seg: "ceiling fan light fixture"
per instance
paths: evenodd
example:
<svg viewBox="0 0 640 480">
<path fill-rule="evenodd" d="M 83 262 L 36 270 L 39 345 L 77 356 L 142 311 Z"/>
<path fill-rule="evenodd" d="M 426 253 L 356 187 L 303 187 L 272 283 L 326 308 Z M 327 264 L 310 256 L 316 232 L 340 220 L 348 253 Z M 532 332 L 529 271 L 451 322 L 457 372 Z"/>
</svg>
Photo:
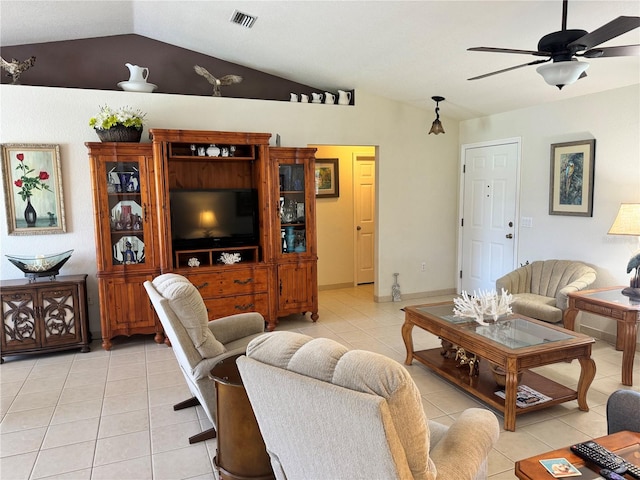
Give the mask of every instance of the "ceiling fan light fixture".
<svg viewBox="0 0 640 480">
<path fill-rule="evenodd" d="M 582 62 L 575 60 L 571 61 L 563 61 L 544 64 L 536 68 L 536 71 L 543 77 L 547 84 L 557 86 L 560 90 L 565 85 L 571 84 L 578 80 L 589 66 L 588 62 Z"/>
<path fill-rule="evenodd" d="M 444 101 L 446 98 L 439 96 L 433 96 L 432 99 L 436 102 L 436 106 L 435 110 L 436 114 L 436 118 L 433 122 L 429 134 L 434 134 L 436 135 L 442 133 L 444 135 L 445 131 L 439 118 L 439 102 Z"/>
</svg>

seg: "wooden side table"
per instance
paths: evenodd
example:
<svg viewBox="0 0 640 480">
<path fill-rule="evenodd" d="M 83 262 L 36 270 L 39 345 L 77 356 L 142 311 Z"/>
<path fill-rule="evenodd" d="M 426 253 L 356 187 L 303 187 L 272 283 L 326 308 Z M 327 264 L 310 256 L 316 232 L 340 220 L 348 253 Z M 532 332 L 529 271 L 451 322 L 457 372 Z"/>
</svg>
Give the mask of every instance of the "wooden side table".
<svg viewBox="0 0 640 480">
<path fill-rule="evenodd" d="M 623 350 L 622 369 L 622 385 L 633 386 L 633 365 L 636 348 L 638 325 L 640 321 L 640 303 L 633 303 L 631 299 L 621 293 L 623 286 L 612 287 L 574 292 L 568 294 L 568 307 L 563 316 L 564 327 L 571 330 L 575 330 L 575 319 L 580 310 L 613 319 L 617 322 L 616 350 Z"/>
<path fill-rule="evenodd" d="M 210 377 L 215 382 L 217 414 L 217 452 L 214 462 L 219 471 L 219 475 L 222 480 L 268 480 L 275 479 L 265 445 L 236 364 L 236 359 L 242 354 L 238 354 L 227 358 L 219 362 L 210 372 Z"/>
</svg>

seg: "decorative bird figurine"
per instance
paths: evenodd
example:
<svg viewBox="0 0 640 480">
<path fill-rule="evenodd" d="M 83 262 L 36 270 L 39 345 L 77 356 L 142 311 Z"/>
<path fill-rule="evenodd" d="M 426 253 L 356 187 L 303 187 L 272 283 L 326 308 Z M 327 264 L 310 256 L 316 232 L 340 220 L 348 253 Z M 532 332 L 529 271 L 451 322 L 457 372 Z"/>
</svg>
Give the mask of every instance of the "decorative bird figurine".
<svg viewBox="0 0 640 480">
<path fill-rule="evenodd" d="M 631 273 L 631 272 L 635 267 L 636 271 L 634 276 L 631 281 L 631 287 L 636 288 L 640 288 L 640 252 L 631 258 L 627 266 L 627 273 Z"/>
<path fill-rule="evenodd" d="M 194 69 L 197 74 L 203 76 L 213 87 L 213 96 L 221 96 L 221 91 L 220 87 L 239 83 L 244 79 L 240 76 L 236 75 L 227 75 L 223 76 L 218 79 L 211 74 L 204 68 L 198 65 L 194 65 Z"/>
<path fill-rule="evenodd" d="M 12 78 L 12 84 L 17 84 L 20 77 L 22 73 L 26 71 L 34 65 L 36 58 L 35 56 L 31 56 L 31 57 L 21 62 L 14 58 L 9 62 L 0 57 L 0 66 L 7 72 L 6 75 Z"/>
</svg>

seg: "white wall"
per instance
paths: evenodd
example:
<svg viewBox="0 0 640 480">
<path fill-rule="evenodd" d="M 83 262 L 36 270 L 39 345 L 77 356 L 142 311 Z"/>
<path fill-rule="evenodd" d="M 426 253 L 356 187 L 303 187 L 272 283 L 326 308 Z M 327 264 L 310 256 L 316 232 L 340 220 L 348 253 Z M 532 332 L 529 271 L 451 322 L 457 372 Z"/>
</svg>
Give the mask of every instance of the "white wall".
<svg viewBox="0 0 640 480">
<path fill-rule="evenodd" d="M 400 272 L 404 293 L 437 291 L 454 288 L 458 146 L 457 123 L 442 118 L 448 134 L 436 136 L 426 135 L 434 114 L 359 91 L 355 107 L 192 96 L 0 85 L 0 143 L 47 143 L 60 145 L 67 226 L 67 234 L 39 236 L 7 236 L 6 211 L 0 207 L 0 241 L 3 254 L 33 254 L 54 253 L 74 248 L 74 254 L 62 270 L 62 274 L 89 273 L 90 329 L 96 336 L 99 331 L 93 214 L 89 166 L 84 142 L 98 140 L 87 121 L 103 103 L 115 107 L 130 105 L 148 113 L 142 141 L 149 141 L 146 134 L 147 128 L 163 128 L 268 132 L 281 134 L 282 146 L 306 146 L 310 144 L 341 145 L 379 145 L 378 186 L 379 213 L 378 218 L 379 236 L 377 292 L 388 296 L 393 282 L 392 272 Z M 0 259 L 0 279 L 18 278 L 21 274 L 3 255 Z M 418 267 L 423 260 L 429 261 L 430 271 L 422 274 Z"/>
<path fill-rule="evenodd" d="M 627 262 L 638 245 L 637 238 L 606 235 L 622 202 L 640 202 L 640 88 L 636 85 L 598 94 L 467 121 L 460 123 L 460 143 L 467 144 L 520 136 L 522 141 L 520 216 L 533 218 L 533 228 L 521 228 L 517 234 L 519 263 L 549 258 L 576 259 L 593 265 L 599 274 L 595 287 L 629 285 L 629 277 L 626 273 Z M 596 139 L 593 217 L 552 216 L 548 214 L 551 144 L 584 139 Z M 596 330 L 615 336 L 615 322 L 596 316 L 584 315 L 582 323 Z"/>
</svg>

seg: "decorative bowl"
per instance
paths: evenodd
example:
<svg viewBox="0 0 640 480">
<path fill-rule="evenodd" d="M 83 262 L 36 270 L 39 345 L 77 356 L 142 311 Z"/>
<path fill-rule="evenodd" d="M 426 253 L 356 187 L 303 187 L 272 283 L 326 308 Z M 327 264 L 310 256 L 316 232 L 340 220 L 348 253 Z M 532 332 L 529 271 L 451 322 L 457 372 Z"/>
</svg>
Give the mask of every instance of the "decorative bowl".
<svg viewBox="0 0 640 480">
<path fill-rule="evenodd" d="M 150 83 L 144 82 L 126 81 L 118 82 L 118 86 L 125 91 L 134 92 L 145 92 L 150 93 L 154 91 L 157 87 L 157 85 Z"/>
<path fill-rule="evenodd" d="M 506 383 L 506 374 L 505 370 L 501 367 L 495 364 L 491 364 L 491 371 L 493 375 L 495 381 L 498 386 L 505 387 Z M 521 370 L 517 375 L 517 381 L 519 385 L 522 378 L 523 373 Z"/>
<path fill-rule="evenodd" d="M 58 274 L 60 269 L 70 257 L 74 250 L 69 250 L 64 252 L 55 254 L 29 256 L 5 255 L 11 263 L 21 270 L 30 281 L 32 281 L 39 277 L 47 276 L 53 278 Z"/>
</svg>

